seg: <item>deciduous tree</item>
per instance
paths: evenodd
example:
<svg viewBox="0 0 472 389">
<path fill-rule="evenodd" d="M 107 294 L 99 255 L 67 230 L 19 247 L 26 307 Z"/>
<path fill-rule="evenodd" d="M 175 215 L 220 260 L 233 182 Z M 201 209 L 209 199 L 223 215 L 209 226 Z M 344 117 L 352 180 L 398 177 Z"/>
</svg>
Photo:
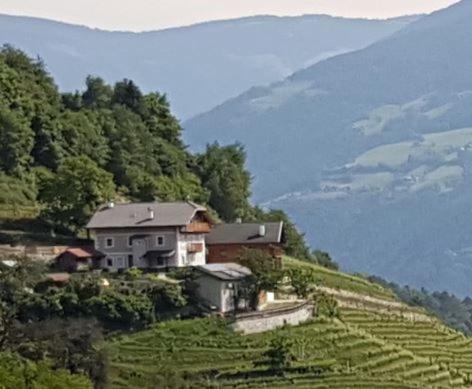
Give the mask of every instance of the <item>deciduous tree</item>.
<svg viewBox="0 0 472 389">
<path fill-rule="evenodd" d="M 67 158 L 60 167 L 56 175 L 45 185 L 40 195 L 45 207 L 42 216 L 52 224 L 67 229 L 75 231 L 83 227 L 99 205 L 114 198 L 115 192 L 115 187 L 113 181 L 113 176 L 99 167 L 96 163 L 89 158 L 84 156 Z"/>
</svg>

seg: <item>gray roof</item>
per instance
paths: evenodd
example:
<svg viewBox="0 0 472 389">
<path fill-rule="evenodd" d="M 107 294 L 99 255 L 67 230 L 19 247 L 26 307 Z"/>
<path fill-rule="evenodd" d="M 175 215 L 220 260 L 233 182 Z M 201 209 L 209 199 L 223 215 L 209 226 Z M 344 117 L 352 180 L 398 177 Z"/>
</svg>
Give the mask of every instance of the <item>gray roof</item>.
<svg viewBox="0 0 472 389">
<path fill-rule="evenodd" d="M 205 207 L 189 202 L 185 202 L 161 203 L 156 202 L 152 203 L 140 203 L 116 204 L 113 206 L 105 206 L 99 209 L 93 216 L 85 228 L 91 229 L 139 227 L 154 227 L 181 226 L 188 225 L 197 212 L 202 211 L 207 211 Z M 150 209 L 154 214 L 154 218 L 150 219 Z"/>
<path fill-rule="evenodd" d="M 215 225 L 207 236 L 206 239 L 206 243 L 210 245 L 213 244 L 277 244 L 281 243 L 282 235 L 283 222 L 269 222 L 267 223 L 246 223 L 224 224 Z M 259 236 L 259 229 L 261 225 L 265 225 L 265 236 Z"/>
<path fill-rule="evenodd" d="M 243 279 L 252 274 L 250 269 L 235 263 L 225 263 L 223 264 L 208 264 L 196 267 L 196 269 L 206 274 L 224 281 L 235 281 Z"/>
</svg>

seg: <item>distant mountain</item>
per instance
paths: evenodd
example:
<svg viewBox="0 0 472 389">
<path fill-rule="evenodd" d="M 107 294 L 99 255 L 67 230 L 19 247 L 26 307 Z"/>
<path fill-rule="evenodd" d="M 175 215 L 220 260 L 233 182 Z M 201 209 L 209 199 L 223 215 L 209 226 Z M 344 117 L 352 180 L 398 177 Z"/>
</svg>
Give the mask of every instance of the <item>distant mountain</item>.
<svg viewBox="0 0 472 389">
<path fill-rule="evenodd" d="M 278 81 L 300 69 L 337 54 L 357 50 L 386 37 L 406 26 L 419 17 L 408 17 L 383 21 L 346 19 L 326 16 L 310 16 L 281 18 L 266 16 L 207 23 L 182 28 L 140 33 L 102 31 L 39 19 L 0 15 L 0 43 L 9 43 L 25 51 L 30 55 L 42 57 L 63 91 L 81 89 L 88 74 L 102 75 L 110 83 L 123 78 L 131 78 L 148 91 L 157 90 L 167 93 L 179 117 L 186 118 L 208 110 L 255 85 L 263 85 Z"/>
<path fill-rule="evenodd" d="M 238 140 L 247 145 L 251 168 L 255 175 L 255 200 L 273 206 L 285 208 L 307 232 L 313 246 L 329 250 L 347 270 L 377 274 L 401 283 L 437 289 L 446 289 L 461 295 L 472 294 L 472 43 L 472 1 L 467 0 L 421 19 L 390 37 L 357 52 L 337 56 L 300 71 L 283 81 L 267 87 L 254 88 L 207 113 L 185 123 L 187 139 L 194 149 L 216 139 L 224 143 Z"/>
</svg>

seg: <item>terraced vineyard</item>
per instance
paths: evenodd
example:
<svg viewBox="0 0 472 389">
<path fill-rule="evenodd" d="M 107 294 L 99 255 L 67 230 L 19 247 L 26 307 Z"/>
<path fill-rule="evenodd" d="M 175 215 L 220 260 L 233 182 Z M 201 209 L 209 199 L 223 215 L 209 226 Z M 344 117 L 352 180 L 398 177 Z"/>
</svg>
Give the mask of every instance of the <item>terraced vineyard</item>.
<svg viewBox="0 0 472 389">
<path fill-rule="evenodd" d="M 374 312 L 348 307 L 341 308 L 340 319 L 319 318 L 298 327 L 286 328 L 267 333 L 244 336 L 232 332 L 223 321 L 207 319 L 176 321 L 160 324 L 149 330 L 117 339 L 109 344 L 109 353 L 112 361 L 110 379 L 113 388 L 199 387 L 274 388 L 279 387 L 320 388 L 472 388 L 470 381 L 472 370 L 472 344 L 470 339 L 440 324 L 437 320 L 406 306 L 393 313 L 385 313 L 384 309 Z M 321 273 L 316 276 L 322 287 L 334 290 L 336 284 L 345 277 L 348 281 L 346 293 L 355 293 L 359 296 L 360 288 L 364 289 L 366 298 L 379 298 L 384 294 L 386 303 L 399 305 L 388 291 L 361 279 L 335 272 Z M 297 360 L 281 374 L 270 369 L 265 362 L 264 353 L 268 350 L 273 339 L 284 335 L 292 340 L 291 351 Z M 298 262 L 290 260 L 288 266 L 298 266 Z M 322 277 L 328 273 L 328 281 Z"/>
<path fill-rule="evenodd" d="M 436 321 L 430 322 L 413 321 L 405 320 L 398 316 L 347 309 L 343 309 L 342 314 L 343 321 L 351 325 L 355 328 L 364 330 L 378 338 L 400 346 L 422 357 L 428 358 L 433 362 L 465 374 L 467 379 L 472 378 L 472 339 L 446 327 Z"/>
<path fill-rule="evenodd" d="M 368 296 L 379 298 L 390 301 L 396 301 L 396 296 L 390 291 L 377 284 L 372 283 L 362 278 L 340 272 L 327 269 L 323 267 L 300 261 L 290 257 L 284 257 L 284 265 L 286 269 L 294 268 L 309 269 L 313 270 L 313 281 L 314 285 L 334 289 L 339 289 L 362 294 Z"/>
</svg>

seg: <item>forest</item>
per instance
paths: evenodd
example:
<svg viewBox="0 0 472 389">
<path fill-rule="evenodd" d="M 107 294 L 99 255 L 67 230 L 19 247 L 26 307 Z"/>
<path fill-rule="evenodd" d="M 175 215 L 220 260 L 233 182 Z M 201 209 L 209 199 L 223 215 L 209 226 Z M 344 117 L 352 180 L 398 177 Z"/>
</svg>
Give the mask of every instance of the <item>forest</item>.
<svg viewBox="0 0 472 389">
<path fill-rule="evenodd" d="M 182 129 L 178 120 L 173 114 L 165 95 L 157 92 L 144 94 L 134 82 L 126 79 L 113 85 L 106 84 L 100 77 L 88 76 L 82 92 L 60 93 L 45 65 L 40 59 L 33 59 L 8 45 L 0 49 L 0 182 L 0 219 L 34 219 L 34 226 L 55 234 L 76 235 L 80 233 L 91 215 L 101 205 L 108 201 L 194 201 L 208 206 L 217 220 L 231 222 L 239 218 L 246 221 L 261 220 L 284 220 L 287 233 L 286 247 L 288 254 L 307 259 L 310 253 L 304 239 L 283 211 L 258 209 L 251 204 L 251 174 L 246 168 L 246 155 L 244 147 L 239 144 L 221 146 L 217 143 L 209 144 L 204 153 L 192 154 L 182 140 Z M 0 241 L 10 244 L 8 237 L 0 236 Z"/>
</svg>

